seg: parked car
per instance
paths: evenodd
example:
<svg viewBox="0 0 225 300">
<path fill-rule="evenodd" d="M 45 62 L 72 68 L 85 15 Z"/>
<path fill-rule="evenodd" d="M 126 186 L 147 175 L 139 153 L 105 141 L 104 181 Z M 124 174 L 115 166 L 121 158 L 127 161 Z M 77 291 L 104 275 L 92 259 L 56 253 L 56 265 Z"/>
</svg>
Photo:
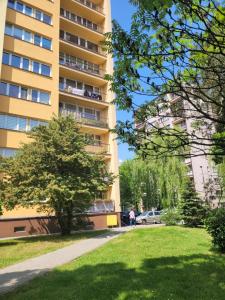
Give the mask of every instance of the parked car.
<svg viewBox="0 0 225 300">
<path fill-rule="evenodd" d="M 129 213 L 129 211 L 124 211 L 126 212 L 121 212 L 121 224 L 122 226 L 126 226 L 130 224 Z M 141 213 L 136 211 L 135 212 L 135 217 L 137 218 Z"/>
<path fill-rule="evenodd" d="M 161 223 L 160 216 L 161 212 L 159 211 L 148 211 L 144 212 L 136 218 L 136 223 L 139 224 L 156 223 Z"/>
</svg>

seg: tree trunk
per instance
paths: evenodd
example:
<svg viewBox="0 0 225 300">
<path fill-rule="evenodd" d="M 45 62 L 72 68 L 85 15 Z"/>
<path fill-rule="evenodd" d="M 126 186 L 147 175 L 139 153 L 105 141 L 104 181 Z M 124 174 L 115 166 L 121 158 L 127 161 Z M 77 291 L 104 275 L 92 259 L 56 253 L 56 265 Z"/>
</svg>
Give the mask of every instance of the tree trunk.
<svg viewBox="0 0 225 300">
<path fill-rule="evenodd" d="M 69 208 L 68 206 L 66 209 L 59 211 L 56 212 L 56 216 L 58 220 L 59 225 L 61 230 L 61 234 L 63 235 L 67 235 L 71 234 L 72 226 L 72 221 L 73 217 L 71 204 Z"/>
</svg>

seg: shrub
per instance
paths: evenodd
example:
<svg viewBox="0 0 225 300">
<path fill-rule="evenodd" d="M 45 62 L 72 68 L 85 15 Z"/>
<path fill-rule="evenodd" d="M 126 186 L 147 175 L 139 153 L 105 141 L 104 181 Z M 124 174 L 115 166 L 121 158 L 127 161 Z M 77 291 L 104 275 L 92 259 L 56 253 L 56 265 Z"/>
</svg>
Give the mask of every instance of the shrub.
<svg viewBox="0 0 225 300">
<path fill-rule="evenodd" d="M 161 218 L 160 218 L 162 222 L 166 224 L 168 226 L 176 225 L 180 222 L 182 218 L 181 219 L 180 211 L 177 209 L 169 209 L 163 214 L 162 214 Z"/>
<path fill-rule="evenodd" d="M 213 240 L 212 241 L 215 247 L 219 247 L 218 248 L 220 251 L 225 253 L 225 208 L 217 208 L 210 212 L 206 220 L 205 221 L 206 228 L 209 233 L 212 237 Z"/>
</svg>

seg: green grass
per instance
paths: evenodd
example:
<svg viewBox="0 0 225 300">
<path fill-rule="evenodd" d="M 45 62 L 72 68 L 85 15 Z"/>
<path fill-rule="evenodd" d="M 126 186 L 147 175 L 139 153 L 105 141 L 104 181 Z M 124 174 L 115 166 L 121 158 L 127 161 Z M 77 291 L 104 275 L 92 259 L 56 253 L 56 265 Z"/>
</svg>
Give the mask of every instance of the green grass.
<svg viewBox="0 0 225 300">
<path fill-rule="evenodd" d="M 29 284 L 8 295 L 7 300 L 21 300 L 28 299 L 37 300 L 41 299 L 50 300 L 126 300 L 148 299 L 167 300 L 225 300 L 225 256 L 211 252 L 211 239 L 203 229 L 188 229 L 180 227 L 162 227 L 151 229 L 138 229 L 123 235 L 95 251 L 71 263 L 58 268 L 47 274 L 34 280 Z"/>
<path fill-rule="evenodd" d="M 56 235 L 52 236 L 44 236 L 25 238 L 5 240 L 0 240 L 0 268 L 3 268 L 21 261 L 25 260 L 29 258 L 34 257 L 50 252 L 69 245 L 73 243 L 82 239 L 89 238 L 107 232 L 105 231 L 92 231 L 86 232 L 76 233 L 70 236 L 60 236 Z"/>
</svg>

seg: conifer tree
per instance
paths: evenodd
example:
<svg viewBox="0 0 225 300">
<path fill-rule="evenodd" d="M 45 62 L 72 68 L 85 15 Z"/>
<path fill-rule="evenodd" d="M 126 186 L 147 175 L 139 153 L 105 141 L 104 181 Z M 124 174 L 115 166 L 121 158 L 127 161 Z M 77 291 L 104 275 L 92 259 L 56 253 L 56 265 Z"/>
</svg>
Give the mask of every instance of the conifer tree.
<svg viewBox="0 0 225 300">
<path fill-rule="evenodd" d="M 190 180 L 187 184 L 182 196 L 182 201 L 180 202 L 180 206 L 182 218 L 184 221 L 185 225 L 192 227 L 196 227 L 203 224 L 204 219 L 206 215 L 207 209 L 205 204 L 204 206 L 204 203 L 199 197 L 194 188 L 193 184 Z"/>
</svg>

